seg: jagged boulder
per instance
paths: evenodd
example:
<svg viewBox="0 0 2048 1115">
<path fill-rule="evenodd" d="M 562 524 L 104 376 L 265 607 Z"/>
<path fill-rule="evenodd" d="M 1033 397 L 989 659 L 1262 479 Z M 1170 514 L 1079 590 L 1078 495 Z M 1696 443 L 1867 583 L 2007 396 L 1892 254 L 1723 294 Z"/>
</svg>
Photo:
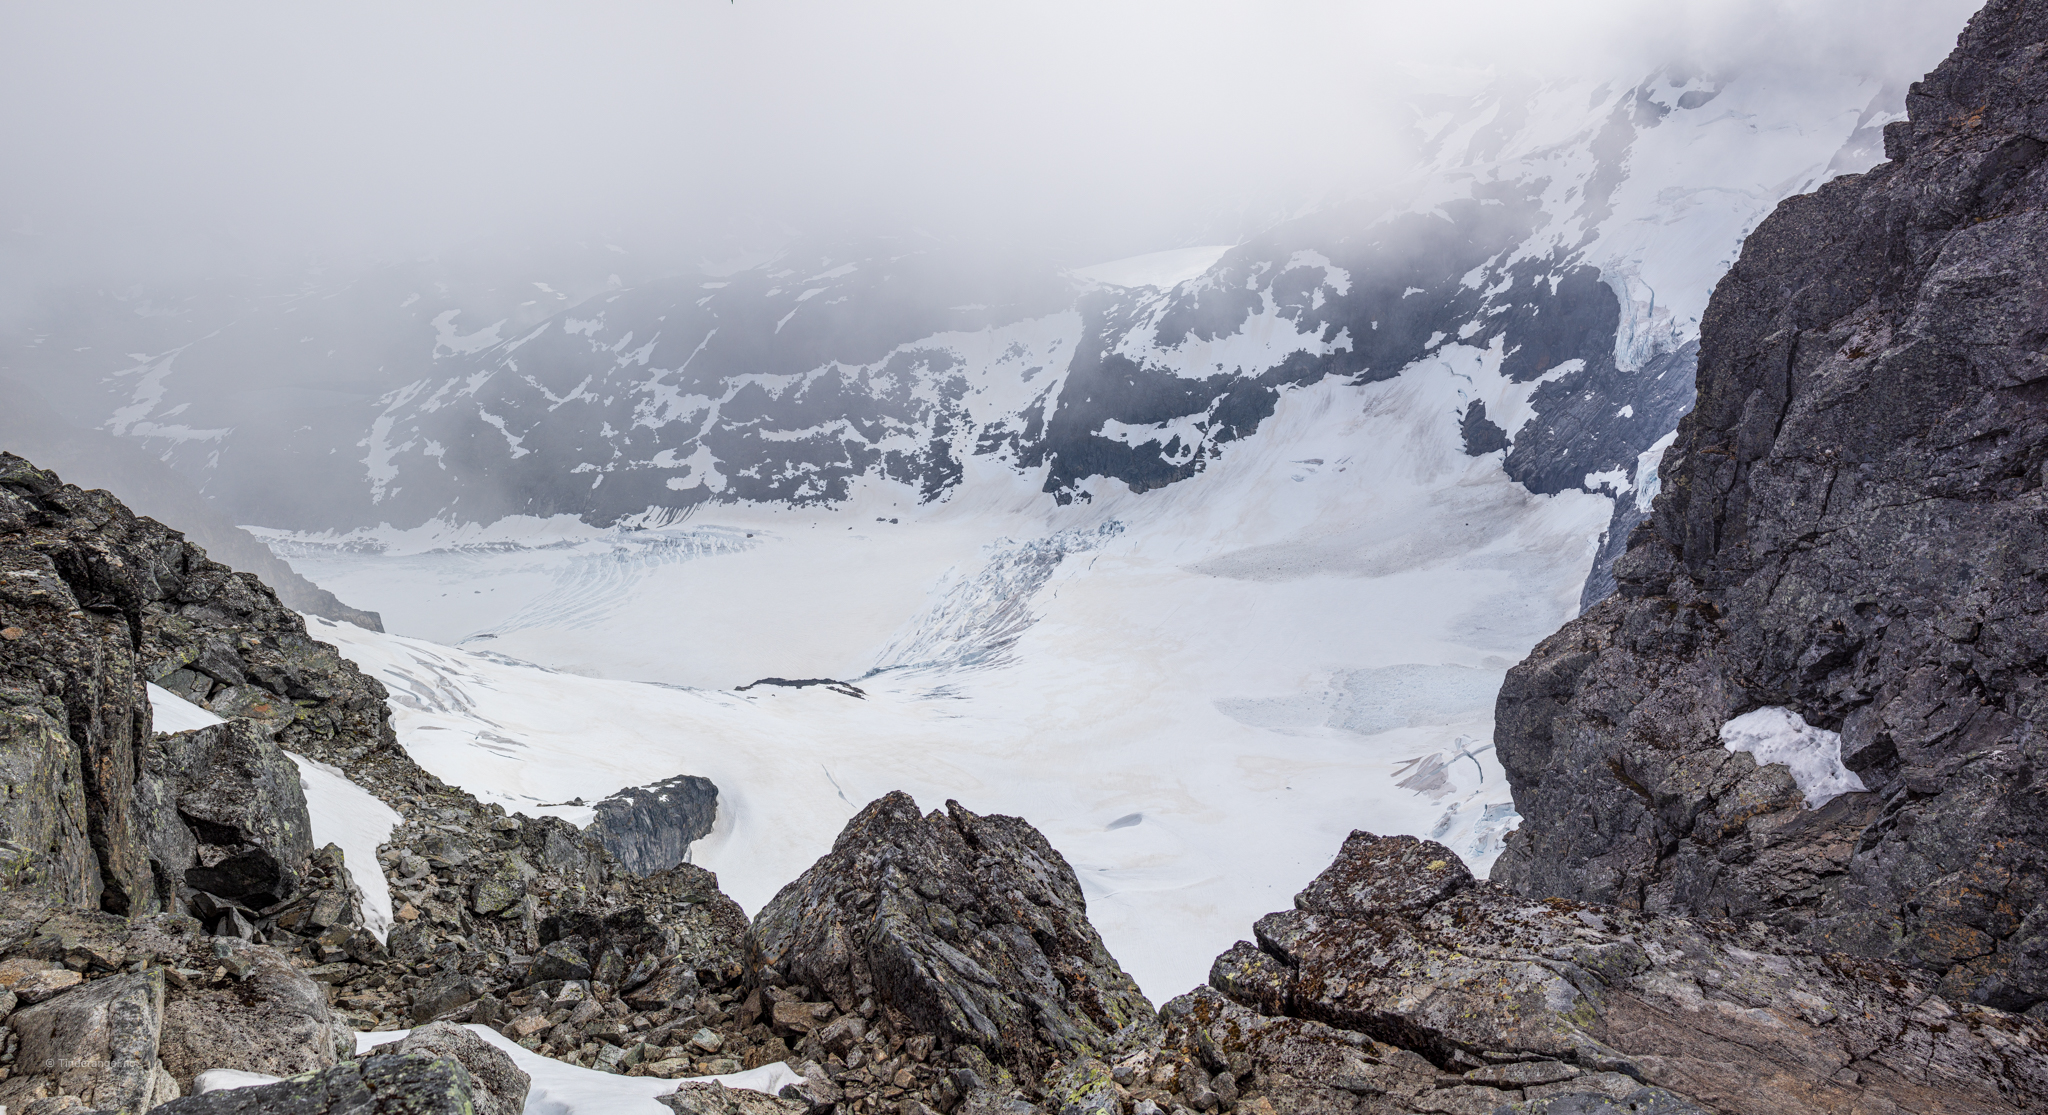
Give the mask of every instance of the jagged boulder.
<svg viewBox="0 0 2048 1115">
<path fill-rule="evenodd" d="M 954 802 L 923 817 L 911 797 L 898 791 L 873 802 L 848 822 L 831 851 L 768 903 L 753 921 L 757 971 L 766 986 L 813 989 L 826 1011 L 851 1011 L 867 1000 L 886 1011 L 893 1030 L 934 1035 L 946 1047 L 971 1044 L 1032 1081 L 1055 1060 L 1134 1047 L 1158 1032 L 1153 1007 L 1110 955 L 1087 919 L 1085 900 L 1071 867 L 1032 826 L 1014 817 L 975 815 Z"/>
<path fill-rule="evenodd" d="M 471 1079 L 460 1063 L 452 1059 L 396 1054 L 379 1054 L 345 1062 L 321 1072 L 289 1078 L 274 1084 L 220 1090 L 174 1100 L 155 1109 L 154 1115 L 350 1115 L 371 1111 L 381 1115 L 474 1115 L 477 1111 Z"/>
<path fill-rule="evenodd" d="M 371 1053 L 392 1053 L 451 1060 L 460 1063 L 469 1076 L 477 1115 L 521 1115 L 532 1083 L 529 1075 L 518 1068 L 510 1056 L 462 1026 L 446 1023 L 433 1023 L 413 1030 L 399 1041 L 373 1047 Z"/>
<path fill-rule="evenodd" d="M 1522 820 L 1492 876 L 1520 892 L 1677 913 L 1764 919 L 1823 949 L 1897 959 L 1940 977 L 1942 994 L 2014 1010 L 2048 1009 L 2048 705 L 2048 170 L 2048 2 L 1989 0 L 1945 61 L 1906 98 L 1911 118 L 1885 127 L 1887 163 L 1785 202 L 1751 234 L 1703 318 L 1697 402 L 1661 463 L 1662 493 L 1615 568 L 1620 590 L 1540 645 L 1509 674 L 1498 703 L 1496 741 Z M 1812 811 L 1787 767 L 1728 752 L 1718 734 L 1731 717 L 1779 706 L 1840 737 L 1840 760 L 1866 786 Z"/>
<path fill-rule="evenodd" d="M 1217 960 L 1210 984 L 1166 1005 L 1167 1042 L 1150 1075 L 1182 1098 L 1232 1093 L 1246 1110 L 1260 1101 L 1291 1113 L 1601 1111 L 1821 1113 L 1851 1110 L 2014 1114 L 2048 1105 L 2048 1026 L 2021 1016 L 1938 997 L 1934 978 L 1900 964 L 1812 952 L 1768 925 L 1663 917 L 1567 900 L 1531 900 L 1470 877 L 1452 851 L 1431 841 L 1354 832 L 1331 867 L 1296 898 L 1296 908 L 1260 918 L 1254 935 Z"/>
<path fill-rule="evenodd" d="M 691 843 L 710 833 L 716 821 L 718 789 L 709 779 L 684 774 L 645 786 L 627 787 L 596 803 L 595 818 L 589 828 L 625 868 L 642 877 L 685 862 Z"/>
<path fill-rule="evenodd" d="M 137 1115 L 178 1094 L 177 1086 L 158 1059 L 158 1044 L 163 1016 L 165 989 L 161 970 L 100 978 L 13 1014 L 6 1023 L 21 1038 L 8 1083 L 0 1083 L 0 1103 L 19 1108 L 36 1090 L 77 1097 L 88 1107 Z"/>
<path fill-rule="evenodd" d="M 254 912 L 286 902 L 301 893 L 303 869 L 312 852 L 311 821 L 297 768 L 276 744 L 247 721 L 239 720 L 190 731 L 153 737 L 142 754 L 144 796 L 140 802 L 142 826 L 163 894 L 189 903 L 196 891 L 231 900 Z"/>
</svg>

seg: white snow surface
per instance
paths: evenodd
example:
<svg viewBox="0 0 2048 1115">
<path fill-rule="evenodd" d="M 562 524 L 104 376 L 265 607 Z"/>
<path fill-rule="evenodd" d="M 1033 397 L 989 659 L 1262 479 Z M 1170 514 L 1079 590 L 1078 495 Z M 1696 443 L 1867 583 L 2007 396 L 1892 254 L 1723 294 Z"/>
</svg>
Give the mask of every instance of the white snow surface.
<svg viewBox="0 0 2048 1115">
<path fill-rule="evenodd" d="M 707 508 L 681 525 L 609 532 L 555 520 L 388 534 L 290 550 L 296 567 L 348 600 L 382 611 L 393 635 L 310 619 L 310 629 L 388 685 L 401 742 L 427 770 L 509 810 L 588 821 L 587 804 L 620 789 L 690 772 L 720 786 L 717 826 L 692 853 L 751 914 L 825 852 L 852 813 L 888 791 L 1029 819 L 1073 864 L 1108 947 L 1157 1002 L 1203 982 L 1212 958 L 1321 871 L 1352 828 L 1423 834 L 1447 843 L 1483 875 L 1515 817 L 1491 744 L 1493 697 L 1505 669 L 1570 616 L 1612 503 L 1583 491 L 1538 497 L 1506 478 L 1497 455 L 1465 456 L 1454 416 L 1475 396 L 1503 402 L 1526 389 L 1499 376 L 1500 351 L 1452 344 L 1395 378 L 1361 386 L 1328 381 L 1287 392 L 1259 436 L 1232 444 L 1197 478 L 1143 495 L 1103 484 L 1092 502 L 1049 508 L 1030 479 L 978 457 L 952 501 L 920 507 L 913 494 L 873 485 L 841 509 Z M 764 677 L 848 679 L 863 698 L 825 688 L 735 687 Z"/>
<path fill-rule="evenodd" d="M 195 1075 L 193 1094 L 197 1095 L 232 1089 L 261 1086 L 280 1082 L 282 1078 L 267 1074 L 228 1069 L 210 1069 Z"/>
<path fill-rule="evenodd" d="M 146 683 L 146 691 L 151 707 L 153 731 L 164 733 L 176 733 L 198 729 L 225 722 L 221 717 L 152 683 Z"/>
<path fill-rule="evenodd" d="M 1719 733 L 1724 747 L 1731 752 L 1749 752 L 1759 765 L 1783 764 L 1803 794 L 1807 809 L 1818 809 L 1844 793 L 1868 791 L 1860 776 L 1848 770 L 1841 761 L 1841 737 L 1838 733 L 1814 727 L 1792 710 L 1781 707 L 1763 707 L 1726 721 Z"/>
<path fill-rule="evenodd" d="M 341 847 L 347 871 L 364 898 L 364 926 L 383 942 L 394 922 L 388 882 L 377 859 L 377 849 L 403 820 L 393 809 L 348 779 L 340 769 L 288 751 L 286 755 L 298 766 L 311 820 L 312 840 L 316 847 L 332 843 Z"/>
<path fill-rule="evenodd" d="M 531 1081 L 523 1115 L 667 1115 L 669 1109 L 654 1097 L 675 1092 L 680 1081 L 646 1077 L 630 1077 L 583 1068 L 533 1053 L 486 1026 L 468 1024 L 467 1029 L 508 1054 Z M 784 1086 L 803 1079 L 785 1063 L 779 1062 L 740 1073 L 690 1079 L 716 1081 L 726 1086 L 773 1094 Z M 376 1046 L 403 1040 L 411 1030 L 356 1032 L 356 1052 L 360 1056 Z"/>
</svg>

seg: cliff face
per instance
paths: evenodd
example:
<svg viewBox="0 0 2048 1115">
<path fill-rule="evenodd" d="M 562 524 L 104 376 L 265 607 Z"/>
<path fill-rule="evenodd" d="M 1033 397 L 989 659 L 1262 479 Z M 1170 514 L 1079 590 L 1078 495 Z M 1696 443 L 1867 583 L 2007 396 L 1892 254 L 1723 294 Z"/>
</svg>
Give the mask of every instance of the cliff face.
<svg viewBox="0 0 2048 1115">
<path fill-rule="evenodd" d="M 192 889 L 187 875 L 204 845 L 227 860 L 205 855 L 208 870 L 227 862 L 266 865 L 276 878 L 251 888 L 281 899 L 274 884 L 295 887 L 294 863 L 310 851 L 296 773 L 278 747 L 304 751 L 337 744 L 361 753 L 393 744 L 382 687 L 305 634 L 304 624 L 255 579 L 210 561 L 177 532 L 131 513 L 107 492 L 76 489 L 12 454 L 0 453 L 0 703 L 0 750 L 8 792 L 0 813 L 8 889 L 45 894 L 58 901 L 136 915 L 177 908 Z M 223 729 L 198 733 L 236 773 L 212 770 L 192 786 L 195 743 L 155 737 L 144 687 L 151 680 L 250 727 L 231 741 Z M 228 786 L 279 804 L 259 823 Z M 214 809 L 199 796 L 224 796 Z"/>
<path fill-rule="evenodd" d="M 1825 949 L 1896 958 L 1941 975 L 1942 993 L 2021 1011 L 2048 999 L 2048 489 L 2048 1 L 1992 0 L 1966 28 L 1953 55 L 1910 92 L 1910 120 L 1886 128 L 1887 164 L 1786 202 L 1749 237 L 1739 261 L 1717 288 L 1703 325 L 1697 403 L 1663 462 L 1664 492 L 1616 566 L 1619 593 L 1566 626 L 1511 672 L 1499 699 L 1497 743 L 1524 820 L 1493 876 L 1530 896 L 1566 896 L 1649 910 L 1765 919 Z M 1809 812 L 1787 771 L 1723 749 L 1717 732 L 1732 716 L 1781 705 L 1842 736 L 1842 759 L 1869 787 Z"/>
</svg>

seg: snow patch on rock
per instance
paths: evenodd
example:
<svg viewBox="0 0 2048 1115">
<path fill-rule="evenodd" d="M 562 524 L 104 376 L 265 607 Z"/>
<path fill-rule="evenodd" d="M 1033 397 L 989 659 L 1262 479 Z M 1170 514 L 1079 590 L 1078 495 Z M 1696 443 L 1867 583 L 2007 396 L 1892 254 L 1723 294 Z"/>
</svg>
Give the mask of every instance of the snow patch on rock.
<svg viewBox="0 0 2048 1115">
<path fill-rule="evenodd" d="M 531 1052 L 486 1026 L 472 1024 L 465 1027 L 512 1058 L 518 1068 L 530 1076 L 531 1084 L 524 1110 L 529 1115 L 667 1115 L 669 1109 L 655 1098 L 674 1092 L 682 1081 L 652 1077 L 629 1077 L 573 1065 Z M 729 1088 L 747 1089 L 773 1095 L 781 1088 L 804 1079 L 782 1061 L 739 1073 L 688 1079 L 719 1082 Z M 356 1054 L 361 1056 L 374 1047 L 403 1040 L 411 1030 L 356 1032 Z"/>
<path fill-rule="evenodd" d="M 145 683 L 151 709 L 153 730 L 160 733 L 175 733 L 200 729 L 225 722 L 221 717 L 152 683 Z"/>
<path fill-rule="evenodd" d="M 1732 752 L 1749 752 L 1759 765 L 1783 764 L 1805 797 L 1806 808 L 1817 809 L 1844 793 L 1868 791 L 1860 777 L 1846 768 L 1841 761 L 1841 737 L 1838 733 L 1814 727 L 1797 714 L 1783 707 L 1762 707 L 1726 722 L 1719 731 L 1723 747 Z"/>
<path fill-rule="evenodd" d="M 311 820 L 312 840 L 317 847 L 332 843 L 341 847 L 347 871 L 364 898 L 363 925 L 383 942 L 394 922 L 388 883 L 377 860 L 378 847 L 389 839 L 390 833 L 403 820 L 394 810 L 347 778 L 338 768 L 286 751 L 286 755 L 298 766 Z"/>
</svg>

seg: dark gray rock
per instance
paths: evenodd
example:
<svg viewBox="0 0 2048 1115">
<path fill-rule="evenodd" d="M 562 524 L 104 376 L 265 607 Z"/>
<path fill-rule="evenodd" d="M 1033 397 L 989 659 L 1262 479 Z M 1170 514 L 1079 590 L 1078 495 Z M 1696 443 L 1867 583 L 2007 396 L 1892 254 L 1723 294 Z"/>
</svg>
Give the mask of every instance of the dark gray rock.
<svg viewBox="0 0 2048 1115">
<path fill-rule="evenodd" d="M 627 870 L 644 877 L 686 861 L 691 843 L 710 833 L 716 819 L 718 788 L 708 779 L 684 774 L 648 785 L 623 789 L 596 804 L 596 818 L 588 828 Z"/>
<path fill-rule="evenodd" d="M 426 1024 L 476 1000 L 491 991 L 493 985 L 489 981 L 455 971 L 438 973 L 415 993 L 411 1014 L 415 1024 Z"/>
<path fill-rule="evenodd" d="M 1615 568 L 1620 591 L 1543 643 L 1509 675 L 1498 702 L 1496 742 L 1523 819 L 1493 877 L 1531 897 L 1562 896 L 1655 911 L 1764 919 L 1818 948 L 1899 960 L 1940 977 L 1943 995 L 2021 1011 L 2048 1000 L 2048 731 L 2048 300 L 2048 3 L 1994 0 L 1974 17 L 1952 56 L 1910 92 L 1911 120 L 1886 127 L 1887 163 L 1786 202 L 1750 236 L 1703 318 L 1696 405 L 1663 461 L 1663 492 Z M 1843 760 L 1870 788 L 1809 812 L 1787 772 L 1723 750 L 1716 734 L 1727 719 L 1760 706 L 1784 706 L 1843 737 Z"/>
<path fill-rule="evenodd" d="M 2021 1113 L 2048 1105 L 2048 1027 L 2029 1018 L 1938 997 L 1933 978 L 1900 964 L 1812 952 L 1769 926 L 1657 916 L 1560 899 L 1534 901 L 1464 876 L 1449 850 L 1431 842 L 1353 834 L 1332 866 L 1297 898 L 1296 909 L 1268 915 L 1256 926 L 1262 952 L 1270 958 L 1251 996 L 1226 980 L 1179 997 L 1161 1011 L 1168 1031 L 1151 1079 L 1167 1075 L 1184 1101 L 1216 1093 L 1225 1074 L 1240 1088 L 1239 1110 L 1311 1115 L 1363 1112 L 1770 1112 L 1781 1115 L 1852 1111 Z M 1331 906 L 1322 896 L 1359 892 L 1436 895 L 1426 901 Z M 1413 886 L 1416 864 L 1446 863 L 1426 887 Z M 1252 968 L 1239 956 L 1227 971 Z"/>
<path fill-rule="evenodd" d="M 155 1108 L 152 1115 L 356 1115 L 373 1112 L 377 1115 L 474 1115 L 477 1111 L 469 1073 L 454 1059 L 393 1054 L 378 1054 L 347 1062 L 321 1072 L 261 1086 L 223 1090 L 175 1100 Z"/>
<path fill-rule="evenodd" d="M 310 820 L 297 767 L 270 738 L 247 721 L 238 720 L 193 731 L 154 737 L 143 751 L 144 784 L 162 798 L 143 811 L 145 832 L 154 861 L 180 896 L 201 892 L 257 911 L 287 901 L 300 893 L 303 867 L 312 851 Z"/>
<path fill-rule="evenodd" d="M 802 1115 L 812 1109 L 807 1102 L 783 1099 L 745 1089 L 728 1089 L 716 1081 L 702 1082 L 685 1081 L 672 1093 L 654 1098 L 680 1115 Z"/>
<path fill-rule="evenodd" d="M 576 942 L 558 941 L 544 947 L 534 960 L 529 973 L 530 982 L 577 980 L 588 980 L 591 975 L 591 965 L 585 954 L 586 948 L 578 948 Z"/>
<path fill-rule="evenodd" d="M 1135 1047 L 1158 1031 L 1151 1005 L 1108 952 L 1087 919 L 1085 901 L 1073 871 L 1037 830 L 1018 818 L 976 815 L 955 804 L 921 817 L 912 798 L 898 791 L 873 802 L 847 823 L 832 850 L 765 906 L 754 921 L 757 967 L 764 984 L 806 986 L 847 1012 L 869 998 L 902 1020 L 904 1029 L 978 1047 L 1032 1081 L 1056 1060 Z"/>
</svg>

